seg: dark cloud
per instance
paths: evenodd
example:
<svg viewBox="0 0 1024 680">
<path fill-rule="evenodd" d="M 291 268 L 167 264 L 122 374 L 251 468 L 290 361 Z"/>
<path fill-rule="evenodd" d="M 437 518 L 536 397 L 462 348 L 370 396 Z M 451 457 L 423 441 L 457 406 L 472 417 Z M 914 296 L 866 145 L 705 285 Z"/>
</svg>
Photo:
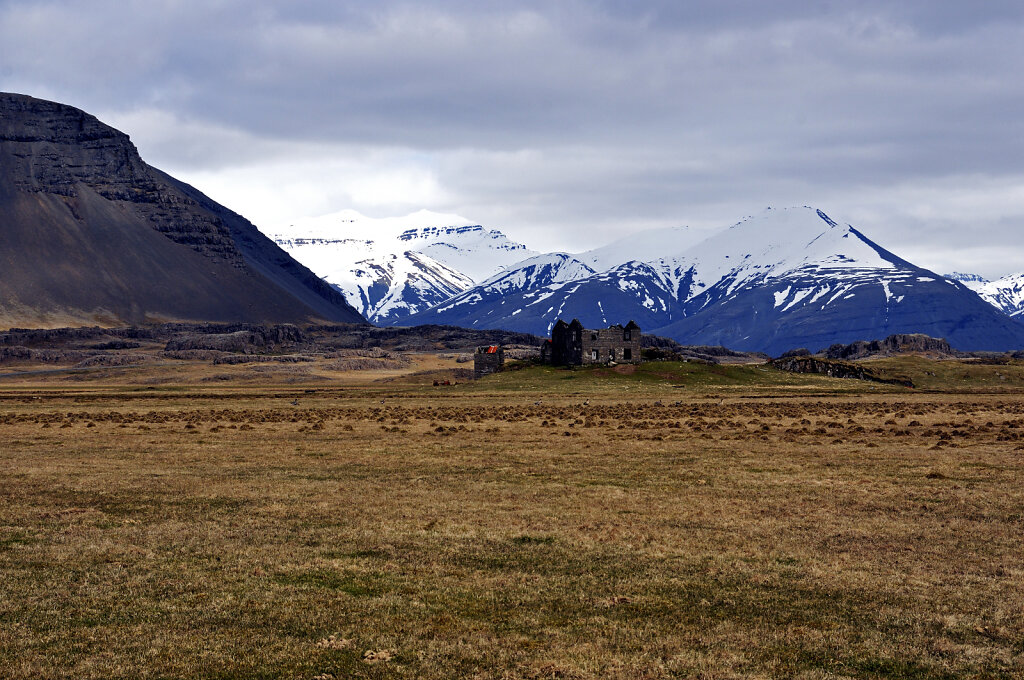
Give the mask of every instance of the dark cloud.
<svg viewBox="0 0 1024 680">
<path fill-rule="evenodd" d="M 983 274 L 1024 268 L 1024 246 L 1007 246 L 1024 220 L 1019 193 L 1024 136 L 1019 113 L 1024 103 L 1024 7 L 1018 2 L 825 2 L 532 1 L 451 0 L 439 2 L 222 0 L 218 2 L 58 2 L 0 1 L 0 88 L 58 99 L 107 116 L 127 129 L 154 165 L 219 186 L 258 220 L 281 219 L 289 206 L 266 207 L 266 196 L 244 194 L 242 176 L 262 194 L 267 188 L 293 186 L 290 196 L 321 192 L 326 199 L 290 208 L 298 214 L 321 208 L 400 209 L 422 200 L 540 238 L 558 226 L 562 242 L 576 234 L 603 235 L 634 227 L 688 222 L 724 224 L 765 205 L 820 203 L 864 220 L 858 225 L 938 267 L 980 239 L 995 243 Z M 922 246 L 921 228 L 946 244 Z M 974 211 L 964 211 L 966 193 L 978 198 Z M 941 219 L 924 220 L 926 199 Z M 388 177 L 395 177 L 395 196 L 387 198 Z M 325 205 L 327 198 L 354 205 Z"/>
</svg>

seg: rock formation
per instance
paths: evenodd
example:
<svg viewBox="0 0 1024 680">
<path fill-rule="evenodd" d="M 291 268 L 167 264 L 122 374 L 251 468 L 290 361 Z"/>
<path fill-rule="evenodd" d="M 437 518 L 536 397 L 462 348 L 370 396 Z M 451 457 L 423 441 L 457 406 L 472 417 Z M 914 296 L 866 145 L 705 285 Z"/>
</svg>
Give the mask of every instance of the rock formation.
<svg viewBox="0 0 1024 680">
<path fill-rule="evenodd" d="M 792 356 L 771 360 L 770 365 L 777 369 L 789 372 L 824 375 L 835 378 L 853 379 L 912 387 L 913 383 L 909 379 L 895 378 L 883 378 L 878 376 L 868 367 L 858 364 L 821 359 L 811 356 Z"/>
<path fill-rule="evenodd" d="M 882 340 L 858 341 L 847 345 L 835 344 L 829 347 L 824 353 L 825 358 L 855 360 L 875 356 L 890 356 L 899 354 L 916 353 L 925 354 L 935 357 L 954 357 L 959 355 L 945 339 L 934 338 L 923 334 L 894 334 Z"/>
</svg>

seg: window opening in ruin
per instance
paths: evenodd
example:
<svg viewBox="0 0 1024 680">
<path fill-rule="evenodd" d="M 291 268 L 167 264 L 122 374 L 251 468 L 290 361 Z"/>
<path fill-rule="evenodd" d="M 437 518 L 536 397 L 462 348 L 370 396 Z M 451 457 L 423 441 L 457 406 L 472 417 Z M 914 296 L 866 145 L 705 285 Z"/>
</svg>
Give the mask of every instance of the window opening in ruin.
<svg viewBox="0 0 1024 680">
<path fill-rule="evenodd" d="M 631 356 L 631 349 L 627 348 L 626 348 L 624 349 L 623 350 L 623 359 L 627 361 L 630 361 L 632 357 Z"/>
</svg>

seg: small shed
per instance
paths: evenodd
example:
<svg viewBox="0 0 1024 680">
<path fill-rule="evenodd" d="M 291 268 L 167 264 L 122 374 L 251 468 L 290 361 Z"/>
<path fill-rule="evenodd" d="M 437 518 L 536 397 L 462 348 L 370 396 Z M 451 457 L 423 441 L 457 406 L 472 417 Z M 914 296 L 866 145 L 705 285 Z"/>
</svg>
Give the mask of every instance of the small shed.
<svg viewBox="0 0 1024 680">
<path fill-rule="evenodd" d="M 504 349 L 499 345 L 490 345 L 488 346 L 478 347 L 474 355 L 474 377 L 477 378 L 500 371 L 504 363 Z"/>
</svg>

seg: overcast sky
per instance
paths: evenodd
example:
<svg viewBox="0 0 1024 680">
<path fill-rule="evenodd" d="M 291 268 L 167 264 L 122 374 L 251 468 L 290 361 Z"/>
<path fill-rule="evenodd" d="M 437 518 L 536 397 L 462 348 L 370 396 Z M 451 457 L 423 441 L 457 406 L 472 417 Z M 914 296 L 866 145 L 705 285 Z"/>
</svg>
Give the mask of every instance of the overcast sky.
<svg viewBox="0 0 1024 680">
<path fill-rule="evenodd" d="M 351 208 L 372 216 L 397 215 L 423 208 L 456 213 L 504 231 L 538 249 L 584 250 L 636 229 L 687 224 L 701 229 L 728 225 L 767 206 L 814 205 L 917 264 L 943 272 L 955 269 L 996 277 L 1024 267 L 1024 2 L 913 0 L 867 2 L 635 0 L 448 0 L 413 2 L 342 0 L 96 0 L 90 1 L 0 0 L 0 88 L 77 105 L 132 136 L 146 161 L 194 185 L 267 230 L 295 219 Z"/>
</svg>

